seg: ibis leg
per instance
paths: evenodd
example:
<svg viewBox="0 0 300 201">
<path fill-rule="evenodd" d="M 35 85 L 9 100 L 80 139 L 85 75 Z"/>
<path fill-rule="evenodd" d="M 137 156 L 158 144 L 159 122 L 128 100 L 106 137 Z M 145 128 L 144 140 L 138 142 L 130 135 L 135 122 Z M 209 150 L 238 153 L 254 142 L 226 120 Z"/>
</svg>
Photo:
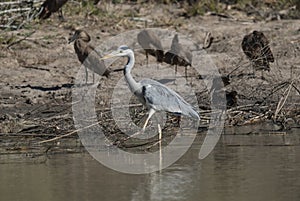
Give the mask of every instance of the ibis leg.
<svg viewBox="0 0 300 201">
<path fill-rule="evenodd" d="M 86 79 L 86 85 L 88 81 L 88 71 L 86 67 L 85 66 Z"/>
</svg>

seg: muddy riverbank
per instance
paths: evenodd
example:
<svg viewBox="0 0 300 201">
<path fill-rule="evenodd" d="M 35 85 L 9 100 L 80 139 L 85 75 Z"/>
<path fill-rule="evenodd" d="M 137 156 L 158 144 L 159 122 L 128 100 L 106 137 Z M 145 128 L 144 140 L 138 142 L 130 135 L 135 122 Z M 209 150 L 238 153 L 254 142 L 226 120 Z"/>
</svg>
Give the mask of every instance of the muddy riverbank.
<svg viewBox="0 0 300 201">
<path fill-rule="evenodd" d="M 131 4 L 127 3 L 119 4 L 99 4 L 96 8 L 86 7 L 77 7 L 71 3 L 65 7 L 65 22 L 60 22 L 55 15 L 43 22 L 34 21 L 21 30 L 1 30 L 0 75 L 0 127 L 1 153 L 51 153 L 81 152 L 82 148 L 77 136 L 73 120 L 72 107 L 72 90 L 75 85 L 75 79 L 81 67 L 76 55 L 72 44 L 67 44 L 67 39 L 76 27 L 84 28 L 92 37 L 92 44 L 96 46 L 116 35 L 130 30 L 152 27 L 170 30 L 191 38 L 194 43 L 202 45 L 206 35 L 209 31 L 214 38 L 210 47 L 206 50 L 206 54 L 210 57 L 222 76 L 230 75 L 230 83 L 226 88 L 227 92 L 237 91 L 236 103 L 228 107 L 225 125 L 225 129 L 222 141 L 229 145 L 299 145 L 300 127 L 300 56 L 300 19 L 257 18 L 237 9 L 228 9 L 218 14 L 209 12 L 204 15 L 189 16 L 183 15 L 185 11 L 182 6 L 175 4 Z M 254 30 L 263 31 L 270 41 L 270 46 L 275 58 L 275 62 L 271 64 L 271 70 L 264 73 L 264 80 L 257 71 L 257 77 L 247 76 L 253 72 L 251 64 L 242 51 L 241 44 L 244 35 Z M 117 127 L 110 112 L 111 96 L 115 85 L 122 77 L 123 73 L 115 73 L 109 78 L 101 78 L 97 87 L 96 104 L 96 111 L 99 123 L 103 126 L 112 143 L 127 147 L 134 144 L 123 144 L 124 137 Z M 203 81 L 193 67 L 188 67 L 188 82 L 193 88 L 198 99 L 199 111 L 202 117 L 199 128 L 199 135 L 202 140 L 209 123 L 210 107 L 210 95 Z M 136 53 L 137 65 L 141 69 L 134 74 L 137 80 L 151 75 L 150 70 L 142 65 L 146 63 L 144 52 L 140 51 Z M 136 123 L 142 118 L 146 110 L 140 106 L 137 99 L 132 98 L 131 103 L 132 117 Z M 166 138 L 172 138 L 172 129 L 176 129 L 177 122 L 170 118 L 165 134 Z M 160 64 L 159 69 L 169 68 L 174 69 L 167 64 Z M 37 145 L 38 142 L 55 138 L 59 139 Z M 184 68 L 178 66 L 178 74 L 184 75 Z M 142 146 L 148 146 L 156 143 L 153 139 L 148 142 Z M 150 58 L 149 62 L 156 66 L 155 58 Z M 174 74 L 167 74 L 166 78 L 174 79 Z M 76 11 L 72 12 L 72 6 Z"/>
</svg>

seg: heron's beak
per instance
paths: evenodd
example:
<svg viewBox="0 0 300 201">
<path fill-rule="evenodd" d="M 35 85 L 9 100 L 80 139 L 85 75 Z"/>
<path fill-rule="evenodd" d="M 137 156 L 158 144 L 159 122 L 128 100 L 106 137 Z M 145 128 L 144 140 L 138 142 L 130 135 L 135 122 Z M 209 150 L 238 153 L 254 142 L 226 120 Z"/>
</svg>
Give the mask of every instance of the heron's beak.
<svg viewBox="0 0 300 201">
<path fill-rule="evenodd" d="M 112 52 L 106 55 L 99 59 L 102 60 L 100 61 L 104 60 L 116 57 L 118 57 L 117 53 L 118 55 L 118 53 L 119 52 L 115 51 L 113 52 Z M 125 69 L 123 68 L 120 68 L 112 70 L 113 72 L 117 72 L 122 71 Z"/>
<path fill-rule="evenodd" d="M 118 51 L 114 51 L 102 57 L 100 60 L 103 60 L 115 57 L 118 57 L 119 52 Z"/>
<path fill-rule="evenodd" d="M 109 54 L 108 54 L 104 56 L 101 58 L 100 59 L 100 60 L 104 60 L 115 57 L 115 55 L 111 53 Z"/>
</svg>

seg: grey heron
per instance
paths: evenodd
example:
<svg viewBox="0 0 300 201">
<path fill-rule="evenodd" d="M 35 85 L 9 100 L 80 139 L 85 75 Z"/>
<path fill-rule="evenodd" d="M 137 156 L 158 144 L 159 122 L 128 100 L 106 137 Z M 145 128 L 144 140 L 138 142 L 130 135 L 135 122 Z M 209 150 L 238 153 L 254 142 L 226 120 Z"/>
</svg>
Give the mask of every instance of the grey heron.
<svg viewBox="0 0 300 201">
<path fill-rule="evenodd" d="M 139 100 L 139 101 L 149 109 L 149 113 L 147 118 L 143 126 L 142 132 L 144 131 L 152 115 L 157 111 L 164 111 L 177 114 L 181 114 L 194 119 L 199 120 L 200 118 L 198 114 L 192 106 L 188 103 L 177 93 L 171 89 L 164 85 L 154 80 L 150 79 L 143 79 L 138 82 L 131 76 L 131 71 L 134 66 L 135 62 L 134 52 L 126 45 L 121 46 L 115 51 L 103 57 L 102 59 L 106 59 L 114 57 L 127 57 L 128 61 L 124 68 L 124 73 L 125 79 L 128 85 L 130 90 Z"/>
<path fill-rule="evenodd" d="M 108 77 L 111 72 L 111 70 L 107 69 L 103 61 L 102 61 L 98 59 L 102 57 L 96 52 L 94 47 L 88 44 L 91 39 L 89 35 L 86 31 L 82 30 L 76 30 L 74 34 L 70 39 L 69 37 L 69 43 L 75 41 L 74 44 L 74 48 L 78 58 L 81 63 L 85 66 L 86 78 L 86 82 L 87 84 L 88 77 L 88 73 L 87 69 L 89 69 L 94 72 L 93 73 L 93 84 L 94 82 L 94 73 L 96 73 L 100 75 Z"/>
<path fill-rule="evenodd" d="M 50 17 L 52 13 L 59 11 L 59 15 L 60 19 L 63 19 L 63 17 L 62 13 L 61 8 L 68 0 L 45 0 L 43 4 L 41 6 L 40 10 L 41 10 L 39 14 L 39 19 L 46 19 Z"/>
<path fill-rule="evenodd" d="M 271 50 L 269 46 L 269 42 L 267 38 L 263 33 L 264 32 L 257 31 L 253 31 L 253 32 L 249 34 L 244 36 L 241 46 L 245 54 L 249 59 L 253 65 L 254 70 L 265 70 L 270 71 L 269 61 L 270 62 L 274 62 L 274 58 Z"/>
<path fill-rule="evenodd" d="M 152 56 L 156 57 L 157 62 L 163 62 L 164 58 L 164 53 L 162 45 L 160 40 L 158 37 L 153 31 L 149 30 L 142 30 L 137 36 L 137 40 L 141 47 L 145 50 L 147 63 L 148 65 L 148 54 L 152 55 Z"/>
</svg>

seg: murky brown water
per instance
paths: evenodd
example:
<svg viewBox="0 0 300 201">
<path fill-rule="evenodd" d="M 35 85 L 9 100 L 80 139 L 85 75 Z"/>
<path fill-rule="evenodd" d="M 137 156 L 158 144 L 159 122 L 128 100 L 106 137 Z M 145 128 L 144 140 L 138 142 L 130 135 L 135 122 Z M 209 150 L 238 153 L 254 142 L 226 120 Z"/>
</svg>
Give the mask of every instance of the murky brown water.
<svg viewBox="0 0 300 201">
<path fill-rule="evenodd" d="M 70 154 L 50 156 L 45 163 L 40 164 L 24 163 L 12 163 L 0 164 L 0 193 L 2 201 L 35 201 L 85 200 L 117 201 L 122 200 L 136 201 L 145 200 L 160 200 L 167 201 L 171 200 L 206 201 L 251 201 L 255 200 L 270 201 L 295 201 L 300 200 L 300 146 L 218 146 L 207 158 L 201 161 L 197 160 L 198 149 L 193 148 L 179 161 L 163 171 L 145 175 L 133 175 L 118 173 L 103 166 L 95 160 L 88 154 Z"/>
</svg>

